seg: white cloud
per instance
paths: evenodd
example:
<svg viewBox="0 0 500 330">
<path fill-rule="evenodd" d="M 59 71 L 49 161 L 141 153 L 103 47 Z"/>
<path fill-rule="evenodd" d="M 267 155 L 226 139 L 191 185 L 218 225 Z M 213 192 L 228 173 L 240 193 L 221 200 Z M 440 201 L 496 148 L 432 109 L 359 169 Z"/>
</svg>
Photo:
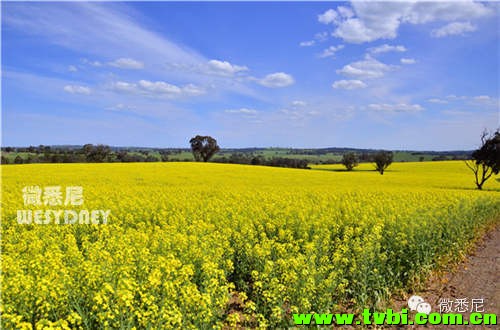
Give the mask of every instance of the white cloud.
<svg viewBox="0 0 500 330">
<path fill-rule="evenodd" d="M 161 81 L 154 82 L 146 80 L 140 80 L 138 84 L 138 86 L 142 88 L 142 89 L 152 93 L 153 94 L 161 94 L 180 95 L 182 91 L 180 87 Z"/>
<path fill-rule="evenodd" d="M 308 40 L 310 41 L 306 41 L 300 42 L 299 46 L 300 45 L 302 47 L 309 47 L 314 45 L 315 43 L 315 41 L 313 40 Z"/>
<path fill-rule="evenodd" d="M 126 105 L 122 103 L 119 103 L 113 106 L 107 107 L 106 110 L 118 111 L 122 111 L 133 110 L 137 108 L 135 106 L 127 105 Z"/>
<path fill-rule="evenodd" d="M 383 45 L 376 47 L 370 48 L 368 49 L 370 53 L 375 54 L 390 52 L 404 52 L 407 50 L 404 46 L 400 45 L 395 46 L 386 44 L 383 44 Z"/>
<path fill-rule="evenodd" d="M 308 104 L 304 101 L 298 100 L 296 100 L 292 102 L 292 106 L 297 107 L 302 107 L 307 105 Z"/>
<path fill-rule="evenodd" d="M 412 58 L 401 58 L 400 61 L 402 64 L 415 64 L 416 62 L 416 60 Z"/>
<path fill-rule="evenodd" d="M 354 16 L 354 13 L 351 8 L 343 6 L 339 6 L 338 8 L 337 6 L 337 11 L 341 17 L 346 18 L 350 18 Z"/>
<path fill-rule="evenodd" d="M 231 109 L 225 110 L 226 113 L 237 114 L 248 115 L 252 116 L 258 114 L 256 113 L 260 112 L 254 109 L 242 108 L 238 109 Z"/>
<path fill-rule="evenodd" d="M 6 28 L 34 37 L 39 38 L 41 42 L 65 48 L 86 58 L 86 66 L 107 64 L 120 57 L 140 60 L 145 64 L 142 77 L 159 77 L 165 81 L 188 82 L 201 86 L 213 85 L 221 93 L 233 93 L 257 98 L 259 94 L 248 85 L 248 80 L 237 80 L 231 72 L 241 73 L 247 67 L 230 65 L 224 65 L 224 61 L 208 63 L 213 60 L 187 45 L 177 42 L 150 28 L 150 24 L 145 24 L 142 12 L 125 3 L 103 3 L 78 1 L 67 5 L 43 3 L 17 3 L 10 6 L 8 15 L 2 15 L 2 23 Z M 214 75 L 222 79 L 214 79 Z M 98 58 L 101 62 L 93 61 Z"/>
<path fill-rule="evenodd" d="M 314 35 L 314 39 L 318 41 L 323 42 L 327 40 L 330 34 L 329 33 L 324 31 L 324 32 L 317 33 Z"/>
<path fill-rule="evenodd" d="M 123 82 L 124 81 L 120 81 L 116 82 L 111 85 L 111 89 L 119 92 L 128 93 L 133 93 L 137 92 L 137 85 L 133 83 Z"/>
<path fill-rule="evenodd" d="M 478 95 L 480 96 L 471 97 L 469 103 L 474 107 L 479 107 L 483 109 L 489 108 L 490 109 L 495 109 L 499 114 L 500 112 L 500 99 L 496 97 L 491 97 L 487 95 Z"/>
<path fill-rule="evenodd" d="M 344 48 L 344 45 L 339 45 L 337 46 L 331 46 L 323 51 L 319 56 L 322 58 L 331 57 L 333 57 L 337 51 L 338 51 Z"/>
<path fill-rule="evenodd" d="M 72 65 L 68 66 L 68 71 L 73 72 L 77 72 L 78 70 L 76 66 Z"/>
<path fill-rule="evenodd" d="M 286 120 L 297 121 L 303 121 L 321 114 L 319 111 L 315 110 L 298 109 L 292 110 L 284 108 L 278 111 L 277 114 L 284 117 Z"/>
<path fill-rule="evenodd" d="M 265 87 L 274 88 L 278 88 L 285 87 L 291 85 L 295 82 L 293 77 L 290 75 L 283 72 L 279 72 L 275 73 L 269 74 L 258 82 Z"/>
<path fill-rule="evenodd" d="M 466 104 L 477 107 L 477 106 L 481 106 L 483 108 L 491 108 L 489 107 L 496 108 L 500 108 L 499 106 L 498 99 L 487 95 L 469 96 L 459 96 L 452 94 L 447 96 L 446 95 L 446 99 L 432 98 L 428 100 L 428 102 L 435 103 L 444 104 L 456 102 L 456 103 L 461 105 Z"/>
<path fill-rule="evenodd" d="M 356 16 L 339 20 L 335 23 L 336 27 L 333 33 L 334 36 L 340 38 L 349 43 L 361 43 L 373 41 L 380 39 L 392 39 L 396 37 L 401 18 L 401 13 L 408 4 L 395 3 L 355 2 L 352 5 Z"/>
<path fill-rule="evenodd" d="M 340 81 L 335 81 L 331 86 L 335 89 L 342 89 L 351 90 L 363 88 L 367 87 L 366 83 L 360 80 L 338 80 Z"/>
<path fill-rule="evenodd" d="M 184 96 L 197 96 L 207 93 L 204 89 L 193 84 L 189 84 L 181 87 L 161 81 L 155 81 L 141 80 L 137 83 L 132 83 L 120 81 L 111 84 L 110 89 L 120 93 L 133 94 L 140 94 L 148 96 L 157 96 L 171 98 L 176 98 Z"/>
<path fill-rule="evenodd" d="M 495 13 L 493 9 L 483 3 L 471 0 L 460 0 L 462 1 L 446 2 L 417 2 L 413 3 L 410 11 L 403 15 L 403 21 L 413 24 L 423 24 L 438 21 L 452 21 L 474 19 L 485 17 Z"/>
<path fill-rule="evenodd" d="M 7 28 L 39 39 L 43 42 L 61 47 L 81 55 L 86 66 L 101 66 L 120 57 L 138 60 L 144 63 L 144 77 L 160 77 L 163 81 L 190 82 L 200 86 L 213 86 L 222 93 L 228 92 L 253 97 L 260 97 L 249 82 L 253 79 L 239 79 L 248 68 L 241 65 L 235 65 L 219 58 L 209 58 L 187 45 L 176 42 L 152 29 L 146 24 L 140 11 L 124 3 L 75 2 L 70 5 L 39 3 L 16 3 L 9 7 L 9 14 L 2 17 L 2 23 Z"/>
<path fill-rule="evenodd" d="M 446 104 L 449 102 L 447 101 L 442 99 L 436 98 L 433 98 L 426 100 L 431 103 L 442 104 Z"/>
<path fill-rule="evenodd" d="M 339 15 L 336 10 L 330 9 L 319 15 L 318 16 L 318 20 L 319 22 L 324 24 L 328 24 L 336 22 L 339 17 Z"/>
<path fill-rule="evenodd" d="M 335 9 L 330 9 L 317 17 L 321 23 L 334 25 L 333 36 L 340 38 L 349 43 L 361 43 L 374 41 L 380 39 L 392 39 L 396 38 L 401 24 L 422 24 L 441 21 L 448 22 L 454 22 L 458 20 L 468 20 L 482 18 L 495 12 L 490 7 L 482 3 L 470 1 L 442 2 L 423 2 L 407 1 L 381 2 L 355 1 L 351 3 L 353 15 L 345 15 L 345 7 Z"/>
<path fill-rule="evenodd" d="M 120 68 L 125 69 L 140 69 L 144 68 L 144 64 L 142 62 L 129 58 L 121 58 L 109 63 L 109 65 Z"/>
<path fill-rule="evenodd" d="M 302 47 L 309 47 L 315 45 L 317 41 L 319 42 L 323 42 L 327 40 L 328 40 L 330 33 L 323 31 L 325 32 L 316 33 L 313 40 L 304 41 L 299 44 Z"/>
<path fill-rule="evenodd" d="M 118 54 L 125 54 L 131 58 L 139 58 L 155 67 L 167 62 L 193 64 L 205 63 L 206 59 L 197 52 L 184 45 L 180 45 L 149 29 L 141 23 L 141 16 L 132 7 L 117 3 L 109 4 L 85 2 L 76 2 L 66 6 L 56 4 L 52 5 L 47 3 L 19 3 L 9 8 L 9 15 L 2 18 L 2 22 L 11 28 L 39 37 L 46 42 L 60 46 L 93 57 L 113 59 Z M 102 62 L 83 60 L 86 65 L 101 66 Z"/>
<path fill-rule="evenodd" d="M 441 113 L 446 115 L 453 116 L 464 116 L 471 115 L 472 113 L 467 111 L 459 110 L 445 110 L 441 111 Z"/>
<path fill-rule="evenodd" d="M 448 99 L 453 100 L 464 100 L 468 97 L 464 96 L 459 96 L 452 94 L 451 94 L 447 96 Z"/>
<path fill-rule="evenodd" d="M 327 24 L 338 23 L 340 19 L 345 18 L 343 19 L 348 19 L 354 16 L 354 13 L 352 9 L 348 7 L 343 6 L 339 6 L 336 10 L 332 9 L 330 9 L 326 11 L 322 14 L 318 15 L 318 20 L 320 23 Z"/>
<path fill-rule="evenodd" d="M 91 92 L 90 88 L 84 86 L 76 85 L 68 85 L 64 86 L 63 90 L 68 93 L 73 94 L 89 95 Z"/>
<path fill-rule="evenodd" d="M 367 55 L 364 60 L 351 63 L 346 65 L 341 69 L 337 70 L 336 72 L 345 76 L 360 79 L 370 79 L 383 77 L 385 73 L 391 70 L 391 66 L 383 63 Z"/>
<path fill-rule="evenodd" d="M 492 98 L 486 95 L 479 95 L 481 96 L 476 96 L 475 95 L 474 100 L 479 101 L 490 101 L 491 99 Z"/>
<path fill-rule="evenodd" d="M 424 110 L 424 108 L 418 104 L 412 104 L 401 103 L 397 104 L 371 104 L 367 107 L 371 110 L 383 112 L 395 113 L 399 112 L 400 113 L 412 113 L 419 112 Z"/>
<path fill-rule="evenodd" d="M 102 63 L 98 61 L 93 61 L 86 59 L 82 59 L 82 62 L 85 64 L 96 67 L 101 67 L 102 65 Z"/>
<path fill-rule="evenodd" d="M 248 67 L 244 66 L 242 66 L 234 65 L 226 61 L 212 60 L 211 59 L 208 63 L 210 70 L 214 73 L 226 76 L 231 76 L 237 73 L 245 71 L 248 71 Z"/>
<path fill-rule="evenodd" d="M 471 32 L 476 30 L 478 28 L 469 22 L 452 22 L 438 29 L 436 29 L 432 30 L 431 35 L 432 36 L 438 38 L 444 37 L 452 35 L 463 35 L 467 32 Z"/>
<path fill-rule="evenodd" d="M 188 84 L 184 86 L 183 85 L 182 90 L 185 95 L 194 96 L 196 96 L 206 94 L 206 90 L 203 88 L 199 86 L 197 86 L 193 84 Z"/>
</svg>

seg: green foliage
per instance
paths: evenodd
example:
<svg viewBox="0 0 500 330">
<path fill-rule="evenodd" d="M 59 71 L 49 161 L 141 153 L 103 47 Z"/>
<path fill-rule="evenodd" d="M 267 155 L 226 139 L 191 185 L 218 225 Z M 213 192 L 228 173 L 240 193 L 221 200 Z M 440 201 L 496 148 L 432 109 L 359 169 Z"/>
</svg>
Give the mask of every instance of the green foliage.
<svg viewBox="0 0 500 330">
<path fill-rule="evenodd" d="M 373 156 L 373 162 L 375 163 L 375 167 L 378 172 L 383 176 L 384 172 L 387 168 L 387 167 L 391 165 L 393 161 L 393 153 L 390 151 L 380 151 Z"/>
<path fill-rule="evenodd" d="M 215 139 L 209 136 L 203 136 L 197 135 L 190 140 L 191 147 L 193 155 L 196 161 L 201 161 L 206 162 L 216 154 L 220 149 Z"/>
<path fill-rule="evenodd" d="M 346 167 L 347 171 L 349 171 L 353 170 L 353 168 L 359 165 L 359 159 L 357 155 L 357 154 L 350 152 L 345 154 L 344 154 L 342 158 L 341 163 Z"/>
<path fill-rule="evenodd" d="M 95 146 L 91 144 L 87 144 L 83 146 L 83 151 L 88 162 L 102 162 L 109 161 L 109 157 L 111 154 L 111 150 L 109 146 L 103 145 L 97 145 Z"/>
<path fill-rule="evenodd" d="M 14 163 L 17 164 L 22 164 L 23 162 L 23 160 L 18 154 L 14 160 Z"/>
</svg>

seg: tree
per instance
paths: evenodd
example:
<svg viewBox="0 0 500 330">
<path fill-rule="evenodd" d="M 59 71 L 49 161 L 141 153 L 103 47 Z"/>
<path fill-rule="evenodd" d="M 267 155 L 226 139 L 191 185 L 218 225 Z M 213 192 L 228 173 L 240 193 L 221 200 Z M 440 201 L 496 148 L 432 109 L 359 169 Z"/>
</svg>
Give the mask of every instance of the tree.
<svg viewBox="0 0 500 330">
<path fill-rule="evenodd" d="M 162 162 L 167 162 L 169 160 L 169 156 L 170 152 L 167 150 L 159 150 L 160 157 Z"/>
<path fill-rule="evenodd" d="M 475 176 L 475 182 L 477 189 L 482 190 L 483 185 L 493 174 L 497 175 L 500 170 L 500 131 L 498 130 L 493 134 L 489 135 L 485 130 L 481 137 L 481 144 L 480 148 L 474 151 L 471 156 L 472 159 L 464 162 L 471 169 Z"/>
<path fill-rule="evenodd" d="M 385 170 L 388 166 L 392 164 L 393 160 L 393 153 L 390 151 L 381 151 L 376 153 L 373 157 L 373 161 L 375 162 L 375 167 L 378 172 L 382 175 L 383 175 Z"/>
<path fill-rule="evenodd" d="M 23 164 L 23 159 L 18 155 L 17 155 L 14 160 L 14 163 L 17 164 Z"/>
<path fill-rule="evenodd" d="M 86 144 L 84 145 L 83 145 L 82 149 L 83 153 L 87 155 L 91 153 L 93 149 L 93 145 L 91 144 Z"/>
<path fill-rule="evenodd" d="M 109 157 L 111 153 L 111 150 L 109 146 L 105 145 L 100 145 L 94 146 L 91 144 L 85 144 L 82 149 L 85 155 L 87 163 L 88 162 L 105 162 Z"/>
<path fill-rule="evenodd" d="M 219 146 L 217 145 L 217 141 L 213 138 L 209 136 L 203 136 L 197 135 L 190 140 L 191 147 L 193 155 L 196 161 L 202 161 L 206 162 L 216 153 L 220 150 Z"/>
<path fill-rule="evenodd" d="M 341 163 L 346 167 L 347 171 L 349 171 L 353 170 L 354 167 L 358 166 L 359 162 L 359 160 L 357 154 L 350 152 L 349 153 L 345 153 L 342 158 Z"/>
</svg>

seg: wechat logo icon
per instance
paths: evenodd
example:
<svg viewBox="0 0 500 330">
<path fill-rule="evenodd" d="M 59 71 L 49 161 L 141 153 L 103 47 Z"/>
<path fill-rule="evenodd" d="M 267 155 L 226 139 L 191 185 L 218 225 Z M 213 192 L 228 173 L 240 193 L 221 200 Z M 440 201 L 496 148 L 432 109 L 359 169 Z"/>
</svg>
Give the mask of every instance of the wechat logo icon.
<svg viewBox="0 0 500 330">
<path fill-rule="evenodd" d="M 419 313 L 424 313 L 428 315 L 431 311 L 431 306 L 429 303 L 425 302 L 423 298 L 415 295 L 410 297 L 408 301 L 408 305 L 411 311 L 416 311 Z"/>
</svg>

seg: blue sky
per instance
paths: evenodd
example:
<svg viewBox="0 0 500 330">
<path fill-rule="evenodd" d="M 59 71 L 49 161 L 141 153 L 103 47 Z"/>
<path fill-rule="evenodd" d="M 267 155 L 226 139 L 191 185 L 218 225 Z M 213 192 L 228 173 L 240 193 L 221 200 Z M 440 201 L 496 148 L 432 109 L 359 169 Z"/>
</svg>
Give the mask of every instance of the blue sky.
<svg viewBox="0 0 500 330">
<path fill-rule="evenodd" d="M 2 3 L 2 145 L 31 145 L 100 143 L 124 146 L 187 147 L 189 138 L 199 133 L 214 136 L 222 147 L 351 147 L 426 150 L 468 149 L 477 147 L 481 131 L 499 128 L 499 3 L 463 1 L 453 2 L 388 2 L 364 2 L 270 3 L 266 2 L 178 3 L 159 2 L 89 3 Z"/>
</svg>

